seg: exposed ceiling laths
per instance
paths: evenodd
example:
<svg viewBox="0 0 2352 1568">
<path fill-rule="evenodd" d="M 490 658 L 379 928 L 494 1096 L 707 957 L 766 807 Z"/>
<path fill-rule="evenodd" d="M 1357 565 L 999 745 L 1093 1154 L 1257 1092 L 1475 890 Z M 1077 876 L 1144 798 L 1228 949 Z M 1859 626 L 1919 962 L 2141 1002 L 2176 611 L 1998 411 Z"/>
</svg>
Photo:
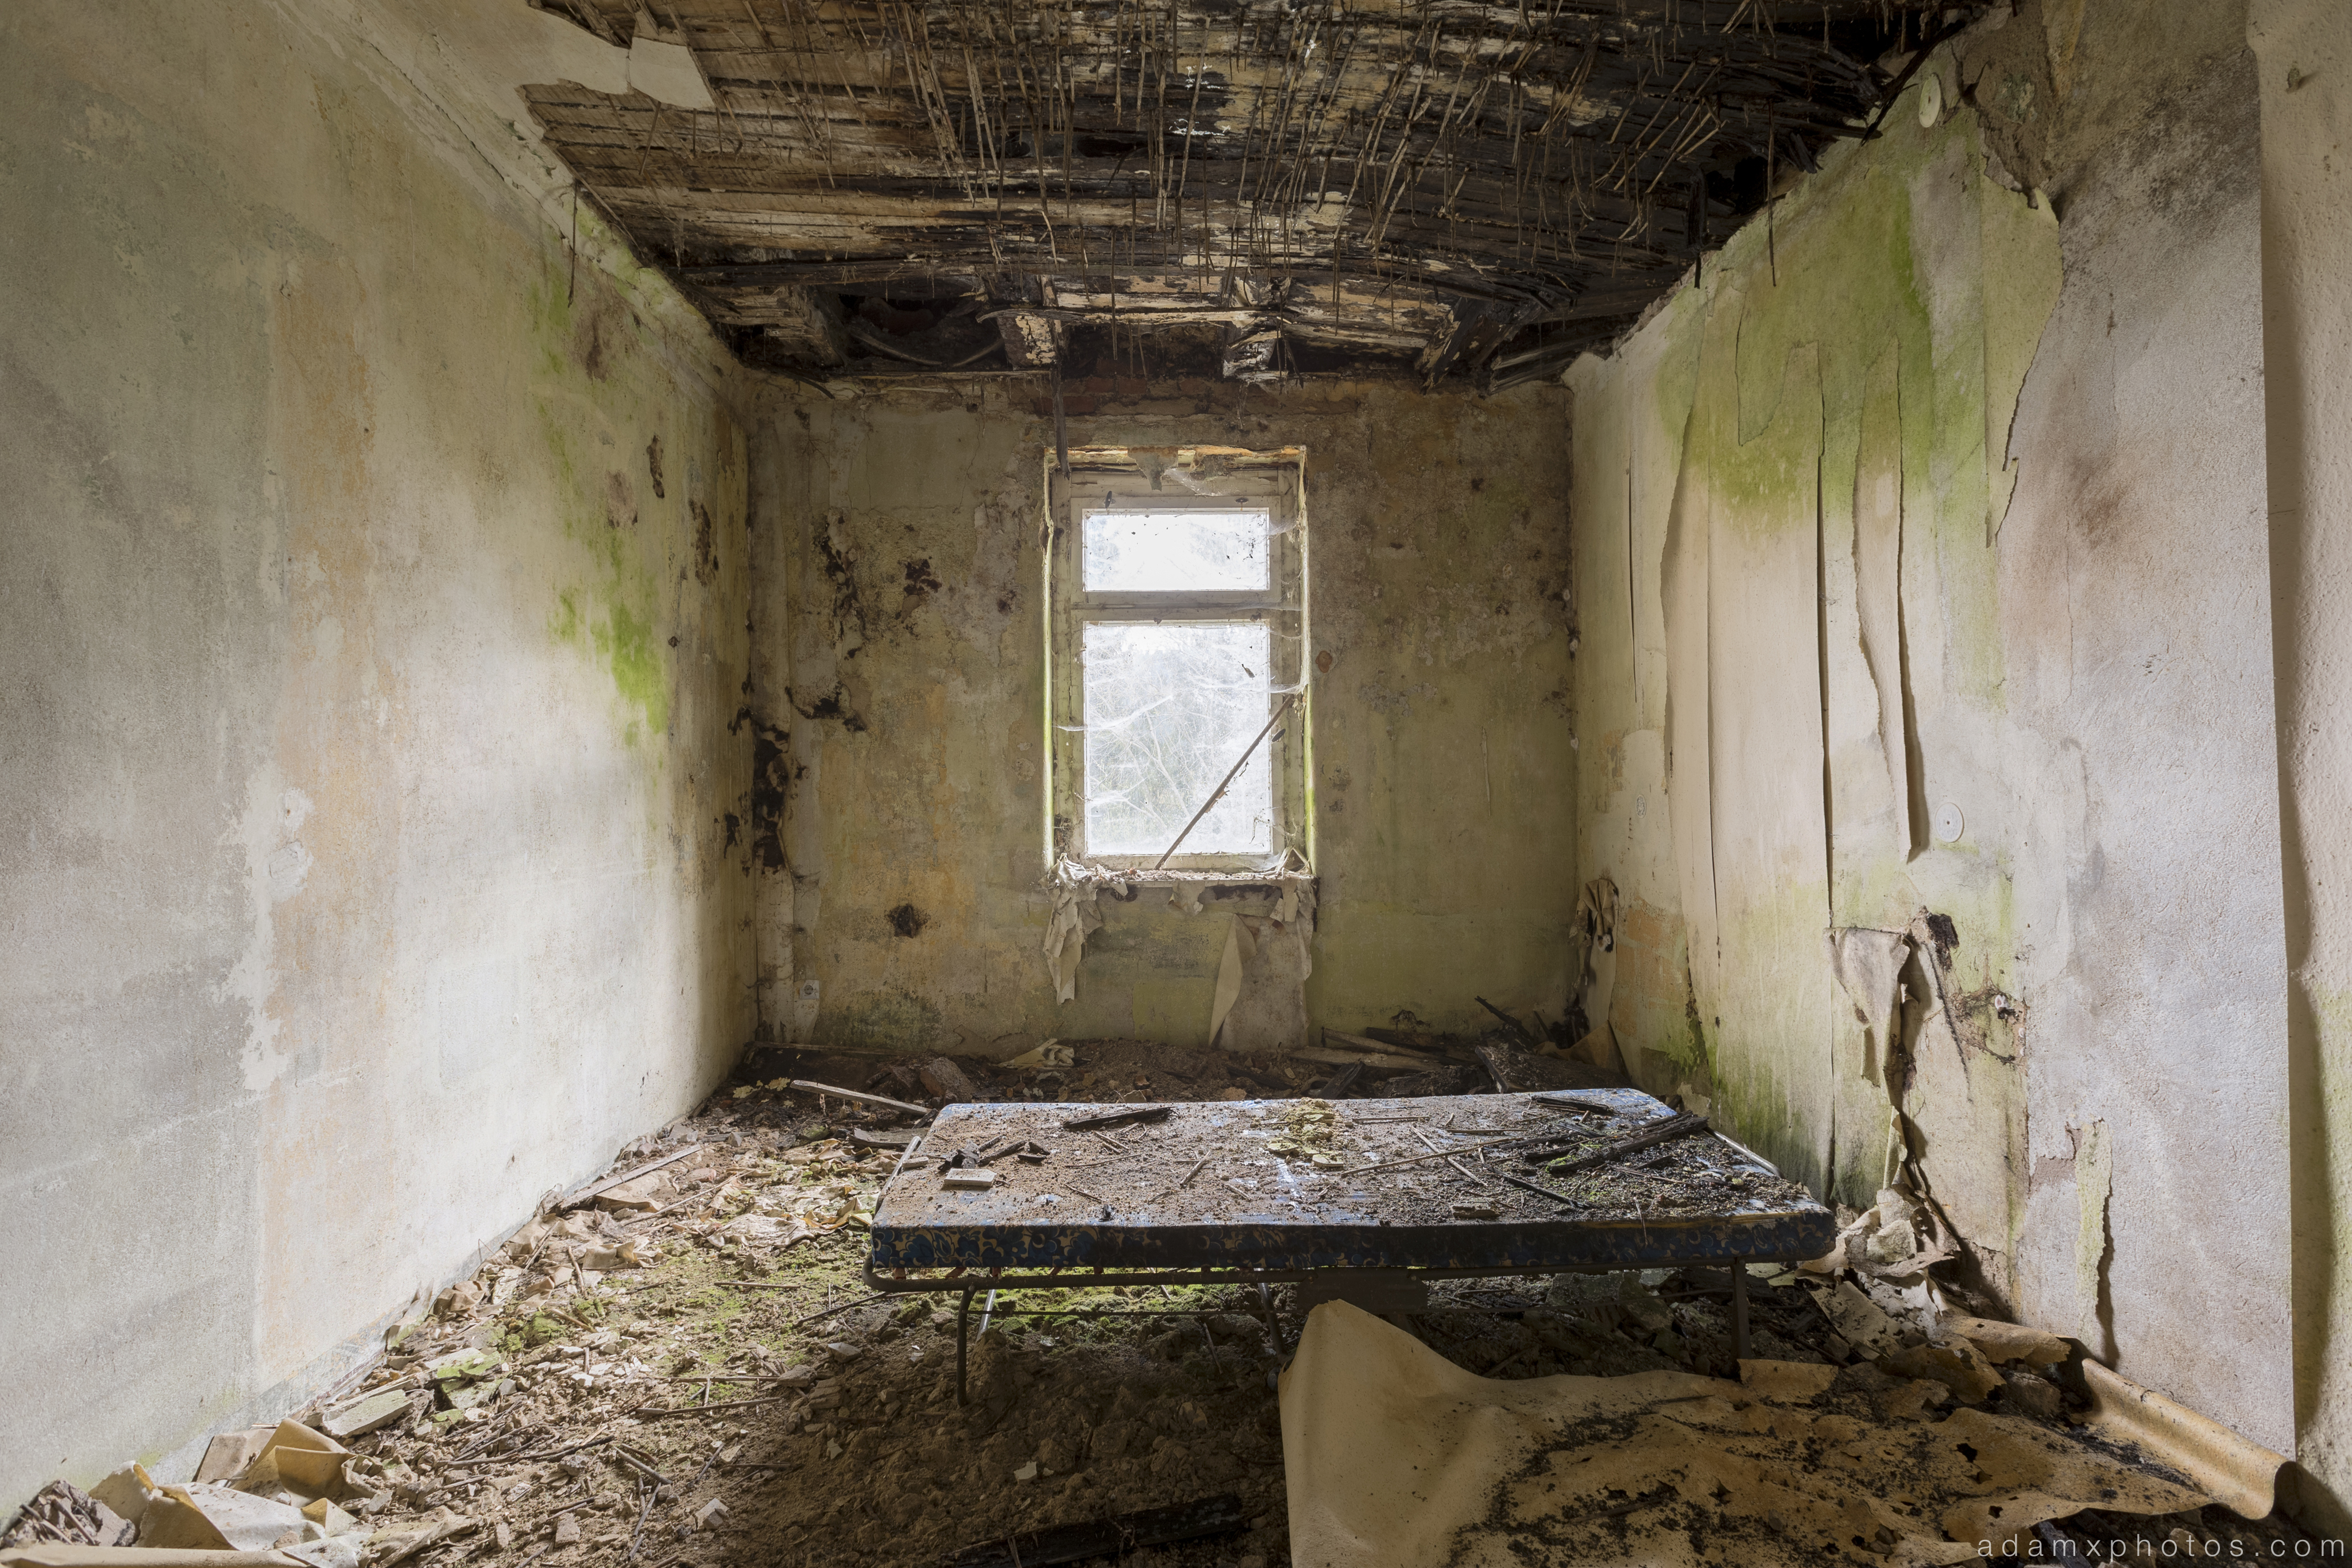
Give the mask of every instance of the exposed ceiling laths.
<svg viewBox="0 0 2352 1568">
<path fill-rule="evenodd" d="M 689 46 L 717 107 L 702 111 L 554 82 L 523 89 L 551 145 L 645 257 L 675 275 L 754 356 L 835 368 L 879 356 L 934 367 L 970 350 L 979 370 L 1072 356 L 1072 338 L 1160 330 L 1215 347 L 1276 335 L 1277 370 L 1410 365 L 1425 378 L 1475 373 L 1486 384 L 1552 373 L 1579 348 L 1618 331 L 1760 198 L 1752 164 L 1807 167 L 1828 139 L 1857 134 L 1887 82 L 1865 59 L 1921 35 L 1945 11 L 1902 0 L 1633 0 L 1343 4 L 1337 0 L 678 0 L 642 11 L 614 0 L 542 0 L 612 42 L 648 34 Z M 863 298 L 961 298 L 918 323 L 856 319 Z"/>
</svg>

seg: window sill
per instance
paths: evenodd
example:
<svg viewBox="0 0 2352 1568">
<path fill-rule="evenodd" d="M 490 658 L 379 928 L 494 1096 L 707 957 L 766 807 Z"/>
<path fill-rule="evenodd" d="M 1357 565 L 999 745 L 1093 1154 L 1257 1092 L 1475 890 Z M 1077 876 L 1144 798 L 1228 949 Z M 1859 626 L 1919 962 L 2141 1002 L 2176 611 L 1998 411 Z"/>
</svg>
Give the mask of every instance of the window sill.
<svg viewBox="0 0 2352 1568">
<path fill-rule="evenodd" d="M 1095 865 L 1062 857 L 1046 880 L 1054 905 L 1043 947 L 1060 1003 L 1068 1003 L 1075 995 L 1076 969 L 1088 935 L 1105 925 L 1104 898 L 1121 904 L 1133 904 L 1148 888 L 1164 892 L 1169 907 L 1189 916 L 1202 914 L 1203 900 L 1239 904 L 1230 912 L 1236 934 L 1245 923 L 1268 922 L 1275 930 L 1288 930 L 1299 946 L 1301 977 L 1308 970 L 1307 946 L 1314 927 L 1318 886 L 1311 871 L 1281 869 L 1233 872 L 1127 869 Z M 1227 995 L 1226 970 L 1231 969 L 1238 986 L 1239 963 L 1231 936 L 1219 980 L 1220 995 Z"/>
<path fill-rule="evenodd" d="M 1113 867 L 1064 859 L 1057 862 L 1047 881 L 1055 889 L 1089 889 L 1128 901 L 1147 889 L 1199 886 L 1206 897 L 1224 898 L 1283 893 L 1314 884 L 1316 878 L 1311 870 L 1280 869 L 1228 871 L 1177 868 L 1158 870 Z"/>
</svg>

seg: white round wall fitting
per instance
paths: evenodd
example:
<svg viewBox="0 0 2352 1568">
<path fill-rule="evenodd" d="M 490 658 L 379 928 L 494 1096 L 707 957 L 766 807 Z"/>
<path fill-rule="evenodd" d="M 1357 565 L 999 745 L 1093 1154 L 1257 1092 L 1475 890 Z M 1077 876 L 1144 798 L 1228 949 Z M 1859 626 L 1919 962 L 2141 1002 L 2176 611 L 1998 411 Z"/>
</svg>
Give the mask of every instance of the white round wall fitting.
<svg viewBox="0 0 2352 1568">
<path fill-rule="evenodd" d="M 1965 832 L 1965 820 L 1961 810 L 1956 802 L 1947 801 L 1937 806 L 1934 821 L 1934 832 L 1938 841 L 1948 843 L 1957 842 Z"/>
<path fill-rule="evenodd" d="M 1943 93 L 1939 78 L 1935 72 L 1924 72 L 1920 84 L 1917 109 L 1919 124 L 1924 128 L 1932 128 L 1937 121 L 1943 110 Z"/>
</svg>

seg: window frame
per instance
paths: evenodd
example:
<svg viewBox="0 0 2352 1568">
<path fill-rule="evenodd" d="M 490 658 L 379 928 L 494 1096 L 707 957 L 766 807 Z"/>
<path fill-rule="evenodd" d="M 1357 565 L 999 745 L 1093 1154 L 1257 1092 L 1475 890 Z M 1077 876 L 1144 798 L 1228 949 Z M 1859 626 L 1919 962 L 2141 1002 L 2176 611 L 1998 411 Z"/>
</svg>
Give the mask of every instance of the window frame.
<svg viewBox="0 0 2352 1568">
<path fill-rule="evenodd" d="M 1272 649 L 1267 717 L 1288 692 L 1298 693 L 1294 709 L 1262 744 L 1273 760 L 1275 800 L 1269 854 L 1180 852 L 1170 858 L 1161 874 L 1250 873 L 1271 875 L 1311 872 L 1313 861 L 1307 781 L 1311 776 L 1311 696 L 1302 677 L 1309 666 L 1306 520 L 1298 459 L 1245 467 L 1203 481 L 1213 494 L 1193 494 L 1168 482 L 1156 491 L 1123 453 L 1117 467 L 1075 467 L 1067 477 L 1055 473 L 1048 455 L 1048 537 L 1046 551 L 1048 788 L 1046 833 L 1049 865 L 1068 862 L 1111 872 L 1149 872 L 1159 854 L 1090 854 L 1085 844 L 1084 633 L 1088 622 L 1265 623 Z M 1228 511 L 1244 508 L 1269 514 L 1268 584 L 1264 590 L 1170 591 L 1084 590 L 1083 516 L 1091 511 Z"/>
</svg>

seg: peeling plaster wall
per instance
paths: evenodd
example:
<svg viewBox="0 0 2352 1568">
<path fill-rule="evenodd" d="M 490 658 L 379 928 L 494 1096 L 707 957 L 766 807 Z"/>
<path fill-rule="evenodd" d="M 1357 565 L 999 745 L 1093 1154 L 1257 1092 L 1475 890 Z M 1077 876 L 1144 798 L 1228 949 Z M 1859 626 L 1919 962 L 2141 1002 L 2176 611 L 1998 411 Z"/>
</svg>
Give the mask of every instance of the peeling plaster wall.
<svg viewBox="0 0 2352 1568">
<path fill-rule="evenodd" d="M 1053 427 L 1034 379 L 970 392 L 834 402 L 793 392 L 762 423 L 776 444 L 777 526 L 760 529 L 759 726 L 778 746 L 781 838 L 761 872 L 762 1027 L 777 1037 L 915 1051 L 1014 1051 L 1045 1038 L 1127 1037 L 1205 1046 L 1230 903 L 1183 915 L 1160 894 L 1104 905 L 1108 924 L 1089 940 L 1072 1003 L 1057 1007 L 1041 948 L 1047 920 L 1040 482 Z M 1572 972 L 1573 827 L 1558 802 L 1570 775 L 1563 399 L 1550 388 L 1489 400 L 1422 394 L 1392 384 L 1325 385 L 1271 395 L 1234 387 L 1149 388 L 1072 382 L 1072 444 L 1305 445 L 1316 676 L 1313 704 L 1319 917 L 1303 987 L 1293 943 L 1259 945 L 1228 1041 L 1241 1047 L 1293 1042 L 1312 1024 L 1354 1029 L 1407 1011 L 1440 1028 L 1484 1027 L 1474 996 L 1559 1019 Z"/>
<path fill-rule="evenodd" d="M 2295 1445 L 2289 1337 L 2284 977 L 2271 677 L 2264 490 L 2254 78 L 2242 10 L 2215 5 L 2155 29 L 2130 5 L 2089 4 L 2078 30 L 2033 5 L 1940 52 L 1870 144 L 1846 143 L 1715 257 L 1613 355 L 1574 369 L 1580 875 L 1612 875 L 1627 899 L 1612 1022 L 1647 1082 L 1711 1088 L 1717 1113 L 1794 1174 L 1851 1203 L 1867 1203 L 1887 1167 L 1889 1080 L 1907 1118 L 1907 1150 L 1971 1249 L 1978 1286 L 2028 1319 L 2082 1337 L 2098 1357 L 2283 1452 Z M 1907 1004 L 1856 1005 L 1872 947 L 1904 956 Z M 2112 1160 L 2077 1184 L 2074 1154 L 2099 1123 Z M 2055 200 L 2029 204 L 2007 170 L 2021 169 Z M 1848 931 L 1849 992 L 1824 937 Z"/>
<path fill-rule="evenodd" d="M 2294 1123 L 2298 1500 L 2307 1520 L 2336 1535 L 2352 1535 L 2352 728 L 2344 706 L 2352 685 L 2352 12 L 2333 0 L 2259 0 L 2250 37 L 2260 62 L 2265 350 L 2280 762 L 2282 771 Z"/>
<path fill-rule="evenodd" d="M 207 1432 L 289 1409 L 365 1351 L 368 1335 L 636 1134 L 691 1106 L 752 1030 L 749 732 L 730 727 L 749 686 L 745 436 L 720 405 L 717 345 L 653 277 L 581 263 L 467 133 L 497 115 L 418 97 L 436 51 L 364 5 L 303 12 L 203 4 L 12 7 L 1 26 L 8 189 L 0 557 L 0 1216 L 13 1281 L 0 1324 L 0 1510 L 58 1474 L 85 1484 L 131 1457 L 184 1475 Z"/>
</svg>

